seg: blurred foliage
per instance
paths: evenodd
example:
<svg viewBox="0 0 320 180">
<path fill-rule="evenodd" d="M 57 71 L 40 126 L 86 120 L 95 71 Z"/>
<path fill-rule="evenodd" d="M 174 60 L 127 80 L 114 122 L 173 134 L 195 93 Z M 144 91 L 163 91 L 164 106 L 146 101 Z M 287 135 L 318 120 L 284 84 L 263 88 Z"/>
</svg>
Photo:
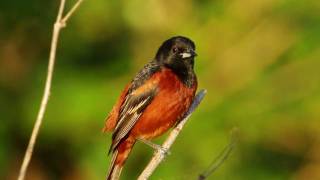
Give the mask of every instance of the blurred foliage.
<svg viewBox="0 0 320 180">
<path fill-rule="evenodd" d="M 195 179 L 207 166 L 228 142 L 229 131 L 236 125 L 240 130 L 240 142 L 230 157 L 209 179 L 232 179 L 236 180 L 259 179 L 320 179 L 320 59 L 320 0 L 258 0 L 192 0 L 179 1 L 159 0 L 146 1 L 140 0 L 118 1 L 95 0 L 84 2 L 61 35 L 51 97 L 28 174 L 28 178 L 33 180 L 42 179 L 103 179 L 109 165 L 108 148 L 110 144 L 110 134 L 101 134 L 105 118 L 124 86 L 144 64 L 152 58 L 159 45 L 166 39 L 175 35 L 186 35 L 196 42 L 198 55 L 195 68 L 199 81 L 199 88 L 208 89 L 207 97 L 194 114 L 172 148 L 172 153 L 153 175 L 151 179 Z M 0 1 L 0 108 L 1 116 L 0 137 L 0 179 L 15 179 L 18 171 L 39 106 L 44 84 L 53 23 L 57 12 L 58 1 Z M 123 171 L 122 179 L 135 179 L 152 156 L 152 150 L 138 143 L 135 147 Z M 68 1 L 69 6 L 75 1 Z"/>
</svg>

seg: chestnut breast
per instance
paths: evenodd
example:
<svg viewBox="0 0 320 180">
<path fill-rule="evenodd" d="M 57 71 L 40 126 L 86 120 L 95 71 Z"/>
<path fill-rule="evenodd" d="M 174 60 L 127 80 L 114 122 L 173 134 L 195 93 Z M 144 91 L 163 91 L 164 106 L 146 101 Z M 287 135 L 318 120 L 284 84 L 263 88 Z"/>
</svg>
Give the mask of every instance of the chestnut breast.
<svg viewBox="0 0 320 180">
<path fill-rule="evenodd" d="M 190 89 L 185 85 L 171 69 L 164 68 L 160 71 L 155 73 L 148 81 L 152 81 L 157 84 L 157 93 L 152 101 L 144 111 L 138 121 L 133 128 L 130 134 L 135 137 L 150 139 L 161 135 L 178 122 L 183 116 L 190 106 L 194 97 L 197 86 L 196 80 L 194 85 Z"/>
</svg>

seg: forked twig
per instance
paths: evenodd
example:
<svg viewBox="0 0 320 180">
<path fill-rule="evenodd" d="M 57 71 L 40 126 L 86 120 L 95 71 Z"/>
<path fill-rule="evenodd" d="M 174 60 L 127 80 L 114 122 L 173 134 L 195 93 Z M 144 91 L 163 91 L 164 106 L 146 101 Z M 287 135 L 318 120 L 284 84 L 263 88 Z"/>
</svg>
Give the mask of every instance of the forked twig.
<svg viewBox="0 0 320 180">
<path fill-rule="evenodd" d="M 41 126 L 46 109 L 50 94 L 51 85 L 55 62 L 57 45 L 60 32 L 61 29 L 65 27 L 67 21 L 79 6 L 83 0 L 78 0 L 68 13 L 63 18 L 63 14 L 65 5 L 65 0 L 61 0 L 57 17 L 54 25 L 52 38 L 50 52 L 48 68 L 46 80 L 45 85 L 44 93 L 42 98 L 40 107 L 32 132 L 25 154 L 19 173 L 18 180 L 24 180 L 28 166 L 30 162 L 39 131 L 39 130 Z"/>
<path fill-rule="evenodd" d="M 206 93 L 206 90 L 200 90 L 195 97 L 193 102 L 191 106 L 185 116 L 179 123 L 170 133 L 166 140 L 165 141 L 162 145 L 163 148 L 169 150 L 187 121 L 193 112 L 197 107 L 203 99 Z M 164 159 L 167 153 L 162 151 L 156 151 L 153 156 L 149 163 L 140 175 L 138 179 L 139 180 L 145 180 L 149 178 L 158 166 Z"/>
</svg>

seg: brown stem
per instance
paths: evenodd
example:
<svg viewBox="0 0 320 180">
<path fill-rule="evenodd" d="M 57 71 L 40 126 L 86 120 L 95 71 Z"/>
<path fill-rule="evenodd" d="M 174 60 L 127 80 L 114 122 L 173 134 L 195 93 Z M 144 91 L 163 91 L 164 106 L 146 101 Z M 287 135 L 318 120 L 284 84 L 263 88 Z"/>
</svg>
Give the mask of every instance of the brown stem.
<svg viewBox="0 0 320 180">
<path fill-rule="evenodd" d="M 83 0 L 78 0 L 76 4 L 71 9 L 67 14 L 65 17 L 62 17 L 65 5 L 65 0 L 61 0 L 60 3 L 59 9 L 56 21 L 54 25 L 52 38 L 50 52 L 48 68 L 44 91 L 39 111 L 32 132 L 25 154 L 19 173 L 18 178 L 18 180 L 24 180 L 25 178 L 26 172 L 31 159 L 36 141 L 38 136 L 39 130 L 42 124 L 43 119 L 46 109 L 50 94 L 51 85 L 54 68 L 55 61 L 56 57 L 56 53 L 60 30 L 65 27 L 65 23 L 74 12 Z"/>
</svg>

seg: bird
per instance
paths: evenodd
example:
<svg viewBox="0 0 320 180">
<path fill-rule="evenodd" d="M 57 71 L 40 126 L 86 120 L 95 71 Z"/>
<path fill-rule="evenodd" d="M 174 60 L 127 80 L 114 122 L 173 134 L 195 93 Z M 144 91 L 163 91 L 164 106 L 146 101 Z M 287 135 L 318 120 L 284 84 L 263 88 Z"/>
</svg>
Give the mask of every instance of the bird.
<svg viewBox="0 0 320 180">
<path fill-rule="evenodd" d="M 158 49 L 154 58 L 145 65 L 125 87 L 120 96 L 107 117 L 104 124 L 103 132 L 112 132 L 112 142 L 109 151 L 112 155 L 110 166 L 106 179 L 109 180 L 119 179 L 123 167 L 135 143 L 139 140 L 143 142 L 147 142 L 163 134 L 178 123 L 183 117 L 189 108 L 195 96 L 198 84 L 196 75 L 194 71 L 194 60 L 197 55 L 195 51 L 195 43 L 190 39 L 183 36 L 174 36 L 164 41 Z"/>
</svg>

